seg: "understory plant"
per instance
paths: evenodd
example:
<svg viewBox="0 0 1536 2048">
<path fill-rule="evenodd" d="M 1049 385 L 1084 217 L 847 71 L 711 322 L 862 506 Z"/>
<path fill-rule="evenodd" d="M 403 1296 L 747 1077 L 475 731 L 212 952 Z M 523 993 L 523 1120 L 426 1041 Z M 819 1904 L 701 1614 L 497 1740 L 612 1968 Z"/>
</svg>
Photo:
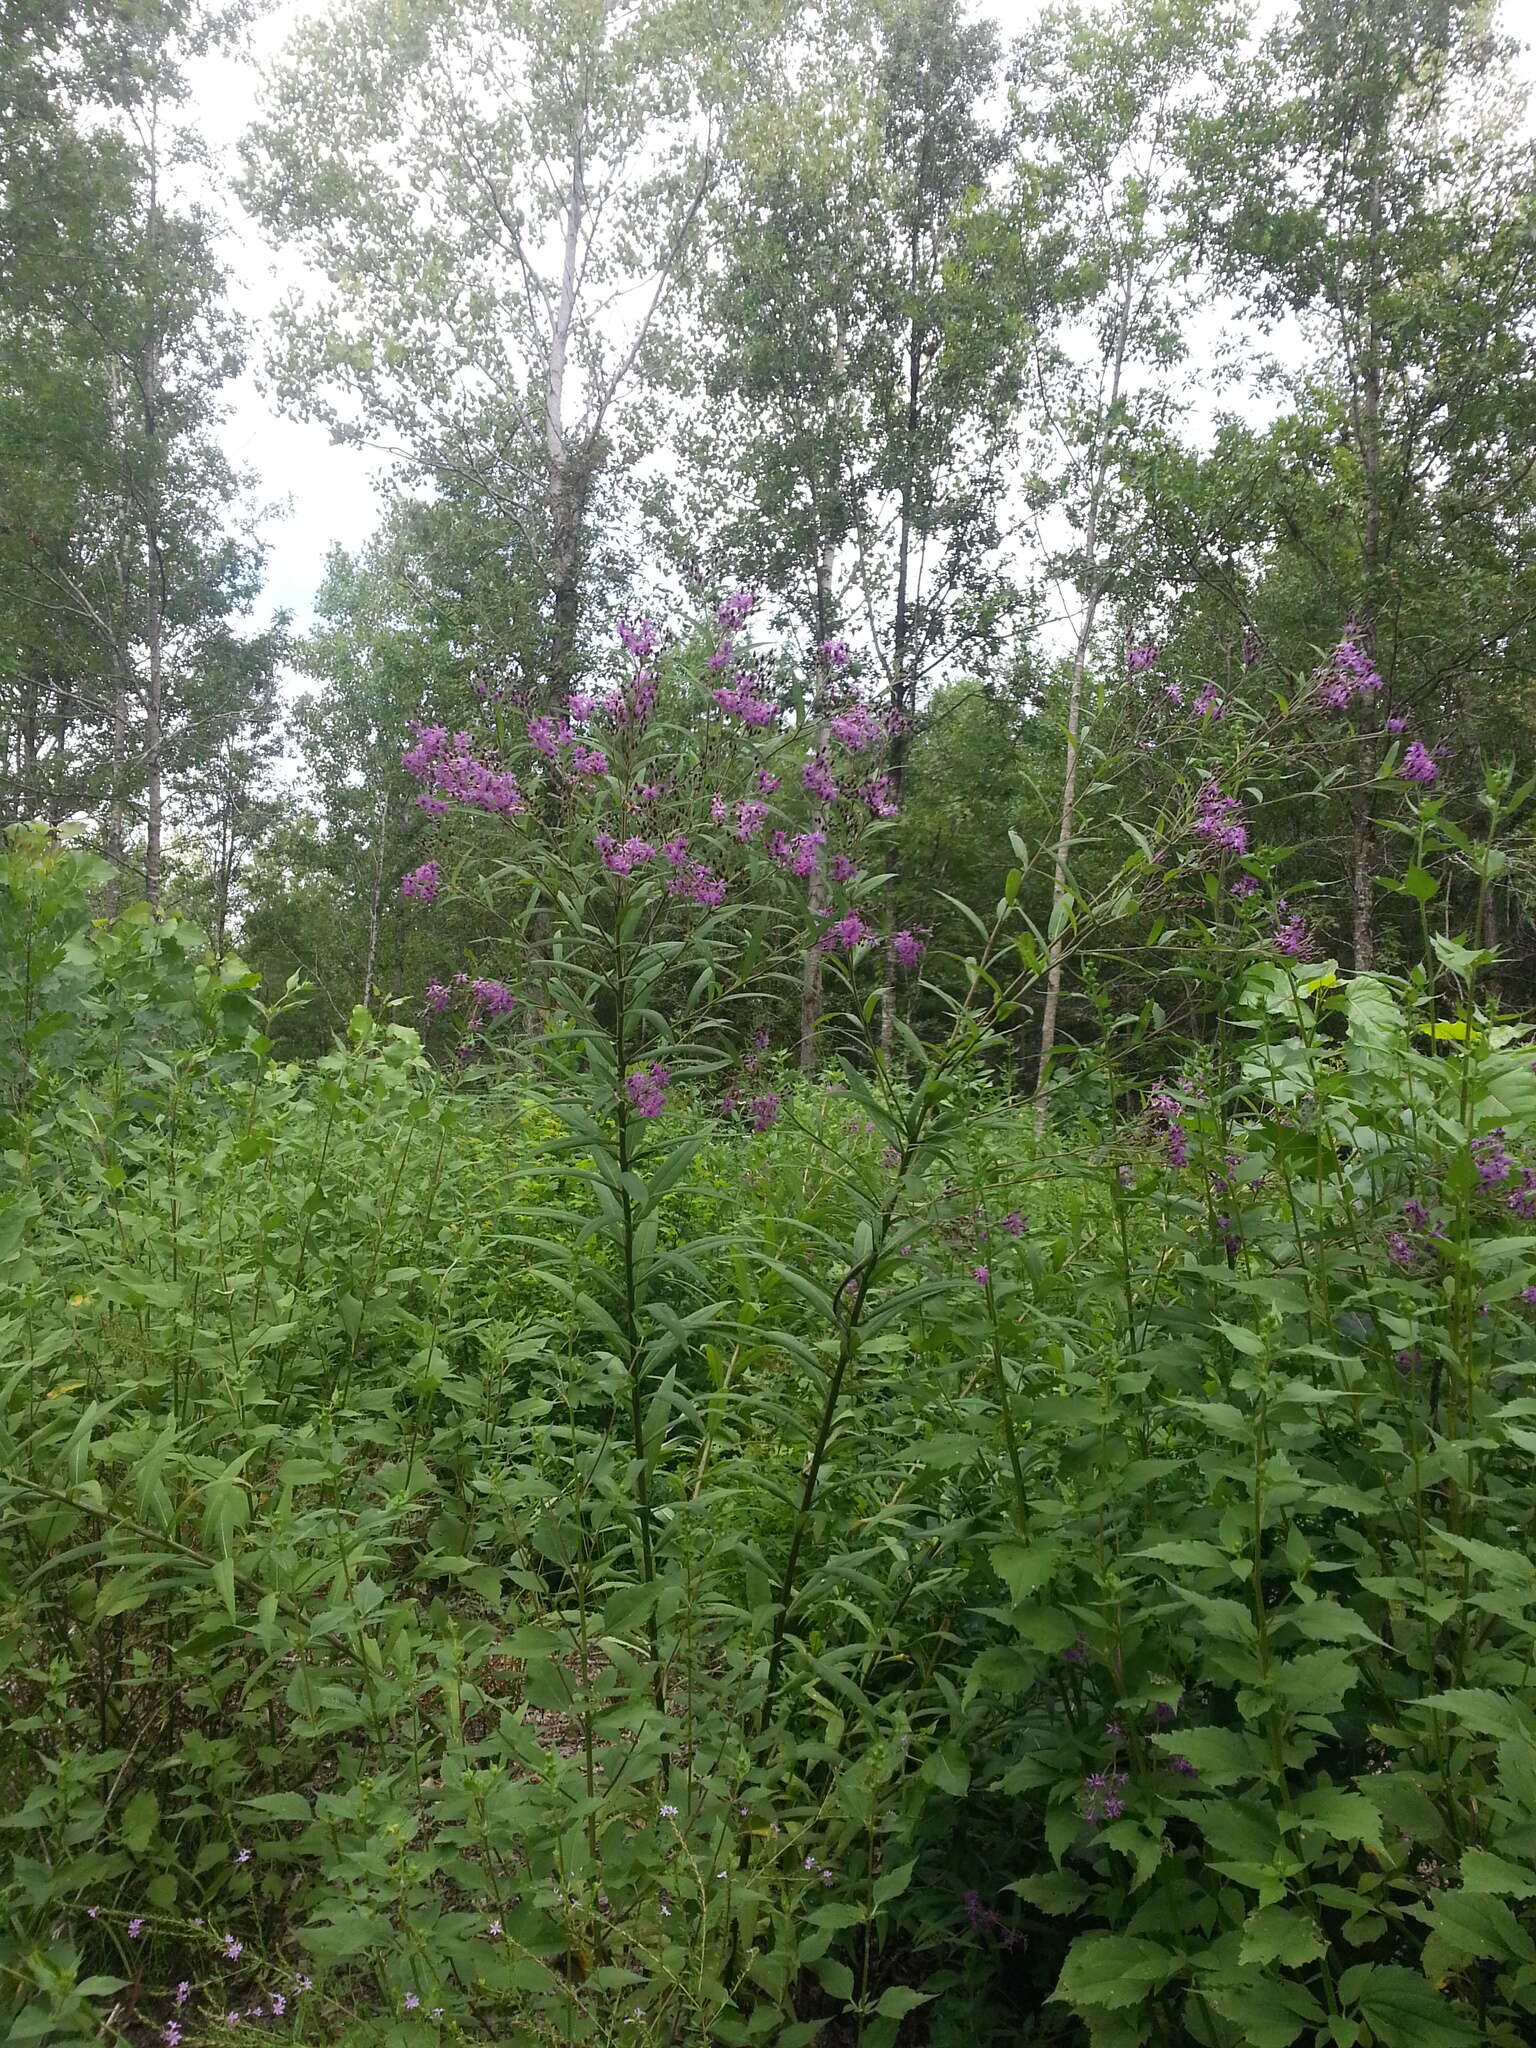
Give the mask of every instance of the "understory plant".
<svg viewBox="0 0 1536 2048">
<path fill-rule="evenodd" d="M 627 624 L 620 667 L 554 707 L 489 699 L 478 731 L 401 736 L 439 845 L 401 884 L 411 916 L 451 894 L 476 907 L 485 943 L 406 1020 L 359 1011 L 344 1042 L 311 1066 L 283 1065 L 239 963 L 214 968 L 189 928 L 90 921 L 93 871 L 42 833 L 12 835 L 4 877 L 5 1176 L 0 1193 L 1 2006 L 17 2041 L 696 2042 L 1370 2044 L 1526 2039 L 1536 1950 L 1536 1776 L 1526 1381 L 1536 1360 L 1536 1082 L 1526 1027 L 1498 1012 L 1491 954 L 1452 936 L 1442 905 L 1486 888 L 1525 793 L 1490 779 L 1473 838 L 1404 736 L 1371 786 L 1422 944 L 1401 971 L 1349 974 L 1312 938 L 1319 908 L 1283 895 L 1286 852 L 1262 828 L 1335 787 L 1369 666 L 1340 652 L 1278 704 L 1178 688 L 1141 656 L 1126 686 L 1127 754 L 1077 841 L 1097 880 L 1059 889 L 1049 931 L 1031 923 L 1028 848 L 954 962 L 882 927 L 886 731 L 832 642 L 798 675 L 752 653 L 748 592 L 687 635 Z M 1004 1080 L 1051 963 L 1142 972 L 1145 996 L 1053 1062 L 1046 1142 Z M 821 1069 L 795 1072 L 808 1021 Z"/>
</svg>

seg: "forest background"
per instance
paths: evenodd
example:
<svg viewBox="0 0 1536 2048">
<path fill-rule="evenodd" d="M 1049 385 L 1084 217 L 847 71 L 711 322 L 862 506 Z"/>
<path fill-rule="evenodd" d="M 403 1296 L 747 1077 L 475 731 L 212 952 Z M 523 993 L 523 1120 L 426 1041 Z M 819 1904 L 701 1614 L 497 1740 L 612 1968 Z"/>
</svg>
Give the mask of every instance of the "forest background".
<svg viewBox="0 0 1536 2048">
<path fill-rule="evenodd" d="M 348 0 L 304 14 L 190 0 L 0 0 L 0 2036 L 60 2048 L 484 2042 L 891 2048 L 1030 2041 L 1097 2048 L 1523 2048 L 1536 2014 L 1536 1501 L 1535 762 L 1536 152 L 1512 21 L 1467 0 L 1298 0 L 1254 18 L 1215 0 L 1125 0 L 1004 17 L 934 0 Z M 295 571 L 257 494 L 278 484 L 317 537 L 376 501 L 377 528 Z M 240 473 L 257 379 L 274 423 L 255 478 Z"/>
<path fill-rule="evenodd" d="M 1164 676 L 1306 675 L 1354 625 L 1388 684 L 1359 758 L 1378 752 L 1391 717 L 1467 764 L 1529 744 L 1530 138 L 1520 55 L 1486 7 L 1381 4 L 1279 14 L 1261 37 L 1236 9 L 1188 4 L 1040 14 L 1016 37 L 952 7 L 331 10 L 281 44 L 260 89 L 241 54 L 275 29 L 243 9 L 13 7 L 5 36 L 4 466 L 0 807 L 10 818 L 83 816 L 132 893 L 188 911 L 280 985 L 295 970 L 317 991 L 284 1042 L 318 1050 L 360 999 L 415 1001 L 489 935 L 397 893 L 436 844 L 398 763 L 408 717 L 460 726 L 486 689 L 538 695 L 591 658 L 621 616 L 665 611 L 687 590 L 761 586 L 752 658 L 784 681 L 835 635 L 904 724 L 896 924 L 931 915 L 900 879 L 919 874 L 969 903 L 991 900 L 1010 860 L 1005 832 L 1071 839 L 1077 784 L 1127 747 L 1126 649 L 1157 646 Z M 250 376 L 286 418 L 313 423 L 304 474 L 285 474 L 306 539 L 326 532 L 333 493 L 355 517 L 364 467 L 380 489 L 377 532 L 329 558 L 305 620 L 263 602 L 263 509 L 229 449 L 251 439 Z M 1374 891 L 1369 808 L 1343 794 L 1301 862 L 1317 923 L 1361 966 L 1393 938 Z M 238 315 L 227 257 L 254 274 L 257 234 L 275 251 L 278 303 L 255 323 Z M 1518 856 L 1488 904 L 1493 930 L 1522 954 L 1528 870 Z M 201 124 L 256 96 L 237 154 Z M 1062 1028 L 1093 1028 L 1070 988 Z"/>
</svg>

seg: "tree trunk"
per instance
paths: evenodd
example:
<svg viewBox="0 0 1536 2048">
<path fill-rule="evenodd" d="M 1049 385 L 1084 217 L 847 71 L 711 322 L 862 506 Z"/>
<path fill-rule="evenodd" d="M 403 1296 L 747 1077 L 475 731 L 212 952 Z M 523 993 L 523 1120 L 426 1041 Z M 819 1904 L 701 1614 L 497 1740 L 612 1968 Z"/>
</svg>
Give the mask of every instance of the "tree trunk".
<svg viewBox="0 0 1536 2048">
<path fill-rule="evenodd" d="M 1063 791 L 1054 861 L 1046 988 L 1041 1020 L 1039 1056 L 1034 1108 L 1034 1132 L 1037 1143 L 1045 1133 L 1047 1105 L 1046 1086 L 1057 1033 L 1066 941 L 1065 908 L 1070 894 L 1069 861 L 1074 840 L 1084 681 L 1095 622 L 1103 591 L 1098 562 L 1098 535 L 1100 511 L 1109 471 L 1111 437 L 1128 344 L 1134 277 L 1128 265 L 1113 336 L 1109 396 L 1096 430 L 1096 444 L 1092 451 L 1093 473 L 1084 525 L 1085 597 L 1070 674 Z"/>
<path fill-rule="evenodd" d="M 1375 664 L 1380 591 L 1382 490 L 1381 417 L 1382 385 L 1380 345 L 1376 319 L 1376 297 L 1380 258 L 1380 172 L 1373 174 L 1369 196 L 1369 262 L 1364 320 L 1364 358 L 1359 367 L 1358 427 L 1363 489 L 1361 558 L 1364 605 L 1356 624 L 1360 643 Z M 1350 886 L 1353 966 L 1357 972 L 1371 971 L 1375 964 L 1374 888 L 1377 869 L 1377 847 L 1374 814 L 1374 781 L 1380 761 L 1379 711 L 1373 699 L 1361 705 L 1356 754 L 1356 786 L 1351 809 Z"/>
<path fill-rule="evenodd" d="M 365 1007 L 370 1005 L 378 954 L 384 874 L 385 870 L 389 807 L 387 794 L 380 799 L 367 923 L 366 952 L 359 1003 Z"/>
<path fill-rule="evenodd" d="M 817 565 L 817 639 L 815 694 L 813 704 L 813 734 L 817 755 L 824 751 L 826 739 L 826 691 L 830 673 L 823 647 L 832 634 L 832 575 L 834 559 L 833 543 L 828 539 L 823 542 Z M 806 951 L 803 963 L 798 1058 L 800 1071 L 808 1076 L 816 1072 L 818 1025 L 822 1004 L 823 956 L 814 936 Z M 824 860 L 820 851 L 808 881 L 808 906 L 813 924 L 822 919 L 829 904 Z M 819 798 L 811 812 L 811 830 L 824 832 L 828 810 Z"/>
<path fill-rule="evenodd" d="M 571 157 L 560 282 L 551 331 L 545 393 L 545 436 L 548 488 L 550 623 L 547 697 L 550 704 L 562 703 L 576 681 L 580 619 L 580 580 L 582 529 L 585 506 L 585 477 L 582 456 L 571 448 L 565 417 L 565 386 L 571 333 L 580 278 L 580 243 L 585 210 L 584 152 L 585 110 L 571 137 Z"/>
<path fill-rule="evenodd" d="M 899 812 L 904 802 L 908 720 L 915 714 L 916 678 L 912 652 L 910 573 L 913 473 L 921 413 L 921 365 L 925 334 L 914 312 L 909 328 L 905 436 L 900 494 L 898 550 L 890 699 L 892 726 L 889 754 L 889 774 L 892 800 Z M 895 861 L 887 858 L 890 875 L 884 890 L 884 973 L 881 1010 L 881 1048 L 888 1057 L 893 1052 L 895 1034 L 897 969 L 893 946 L 897 910 Z M 914 219 L 909 238 L 909 286 L 915 308 L 919 279 L 920 227 Z"/>
</svg>

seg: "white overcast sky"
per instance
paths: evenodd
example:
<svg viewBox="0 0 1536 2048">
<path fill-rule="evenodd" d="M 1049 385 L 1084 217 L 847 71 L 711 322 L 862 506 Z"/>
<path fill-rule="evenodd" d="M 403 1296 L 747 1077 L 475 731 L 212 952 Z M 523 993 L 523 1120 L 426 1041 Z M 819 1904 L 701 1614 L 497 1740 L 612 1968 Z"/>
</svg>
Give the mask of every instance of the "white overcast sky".
<svg viewBox="0 0 1536 2048">
<path fill-rule="evenodd" d="M 235 464 L 254 476 L 256 502 L 271 505 L 258 527 L 268 549 L 264 595 L 258 609 L 258 623 L 285 609 L 301 629 L 309 623 L 327 552 L 334 543 L 355 550 L 373 533 L 385 500 L 377 459 L 360 450 L 333 445 L 325 428 L 286 418 L 262 390 L 261 362 L 267 317 L 285 290 L 303 275 L 291 256 L 276 257 L 227 187 L 223 208 L 229 224 L 225 250 L 235 303 L 250 323 L 250 366 L 231 391 L 224 446 Z M 192 115 L 231 177 L 236 169 L 236 144 L 255 107 L 260 84 L 256 68 L 273 60 L 299 21 L 325 8 L 329 0 L 277 0 L 246 37 L 249 58 L 211 57 L 192 67 Z M 992 17 L 1005 39 L 1022 31 L 1039 11 L 1043 0 L 980 0 L 977 11 Z M 1501 24 L 1505 32 L 1525 33 L 1533 0 L 1505 0 Z M 1255 11 L 1262 24 L 1278 11 L 1279 0 L 1261 0 Z M 1522 51 L 1522 71 L 1532 76 L 1532 50 Z"/>
</svg>

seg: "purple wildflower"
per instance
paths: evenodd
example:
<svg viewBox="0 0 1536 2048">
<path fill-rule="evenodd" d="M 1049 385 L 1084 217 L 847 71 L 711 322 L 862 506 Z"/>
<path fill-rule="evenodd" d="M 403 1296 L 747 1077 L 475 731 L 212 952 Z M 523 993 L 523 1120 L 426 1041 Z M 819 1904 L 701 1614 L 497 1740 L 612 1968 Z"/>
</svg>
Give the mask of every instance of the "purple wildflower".
<svg viewBox="0 0 1536 2048">
<path fill-rule="evenodd" d="M 1354 639 L 1351 627 L 1332 652 L 1328 662 L 1318 672 L 1321 700 L 1328 709 L 1343 711 L 1354 701 L 1373 695 L 1382 688 L 1382 680 L 1369 657 Z"/>
<path fill-rule="evenodd" d="M 826 802 L 833 802 L 839 797 L 839 787 L 824 759 L 819 755 L 805 766 L 802 773 L 803 786 L 814 795 Z"/>
<path fill-rule="evenodd" d="M 730 632 L 739 630 L 755 608 L 758 600 L 756 592 L 748 587 L 738 587 L 724 598 L 716 608 L 716 620 L 723 630 Z"/>
<path fill-rule="evenodd" d="M 182 2040 L 182 2028 L 178 2021 L 173 2018 L 165 2023 L 162 2034 L 162 2040 L 166 2048 L 179 2048 Z"/>
<path fill-rule="evenodd" d="M 472 1003 L 468 1024 L 470 1031 L 479 1029 L 484 1022 L 495 1020 L 510 1014 L 515 1007 L 515 999 L 511 991 L 501 982 L 489 979 L 478 979 L 469 984 Z"/>
<path fill-rule="evenodd" d="M 830 863 L 830 872 L 832 880 L 839 884 L 845 884 L 857 878 L 860 872 L 858 865 L 850 856 L 839 852 L 833 856 Z"/>
<path fill-rule="evenodd" d="M 1317 950 L 1302 913 L 1297 912 L 1284 916 L 1284 921 L 1278 924 L 1272 935 L 1272 942 L 1276 950 L 1285 957 L 1296 959 L 1307 958 Z M 1279 913 L 1286 913 L 1289 908 L 1282 898 L 1276 908 Z"/>
<path fill-rule="evenodd" d="M 767 806 L 759 801 L 742 799 L 737 805 L 733 836 L 738 840 L 744 842 L 753 840 L 761 830 L 767 816 Z"/>
<path fill-rule="evenodd" d="M 1230 884 L 1229 892 L 1231 896 L 1239 900 L 1245 900 L 1257 894 L 1259 884 L 1251 874 L 1244 873 Z"/>
<path fill-rule="evenodd" d="M 918 965 L 926 949 L 925 942 L 909 930 L 902 930 L 894 935 L 892 942 L 892 953 L 897 965 L 904 967 L 914 967 Z"/>
<path fill-rule="evenodd" d="M 851 752 L 862 752 L 881 738 L 883 731 L 882 723 L 878 715 L 865 704 L 854 702 L 828 720 L 828 730 L 834 738 Z"/>
<path fill-rule="evenodd" d="M 1513 1171 L 1513 1163 L 1503 1143 L 1505 1132 L 1503 1127 L 1498 1127 L 1471 1142 L 1471 1154 L 1481 1188 L 1486 1192 L 1498 1187 L 1508 1180 Z"/>
<path fill-rule="evenodd" d="M 143 1931 L 144 1921 L 142 1917 L 135 1917 L 129 1920 L 127 1927 L 127 1938 L 133 1942 L 139 1939 Z"/>
<path fill-rule="evenodd" d="M 1401 735 L 1406 729 L 1406 719 L 1399 715 L 1392 715 L 1386 721 L 1386 730 L 1388 734 L 1395 736 Z"/>
<path fill-rule="evenodd" d="M 801 879 L 808 879 L 816 872 L 826 835 L 819 830 L 800 834 L 791 839 L 781 831 L 772 834 L 768 843 L 769 856 L 785 867 L 790 873 Z"/>
<path fill-rule="evenodd" d="M 858 795 L 875 818 L 892 819 L 899 815 L 899 807 L 895 802 L 893 790 L 888 776 L 880 775 L 860 787 Z"/>
<path fill-rule="evenodd" d="M 236 1863 L 242 1865 L 250 1861 L 252 1853 L 248 1847 L 242 1847 L 234 1854 Z"/>
<path fill-rule="evenodd" d="M 400 884 L 400 894 L 403 898 L 414 899 L 425 905 L 433 902 L 439 893 L 441 878 L 440 862 L 430 860 L 404 876 Z"/>
<path fill-rule="evenodd" d="M 851 912 L 827 927 L 818 940 L 818 950 L 829 952 L 839 949 L 851 951 L 858 945 L 871 941 L 876 935 L 863 921 L 857 912 Z"/>
<path fill-rule="evenodd" d="M 755 693 L 750 676 L 738 676 L 735 685 L 718 687 L 711 692 L 713 700 L 724 711 L 743 720 L 749 727 L 760 728 L 770 725 L 776 715 L 773 705 Z"/>
<path fill-rule="evenodd" d="M 1406 749 L 1399 767 L 1401 778 L 1427 786 L 1437 780 L 1439 770 L 1436 763 L 1420 742 L 1415 739 Z"/>
<path fill-rule="evenodd" d="M 1536 1220 L 1536 1170 L 1526 1168 L 1521 1170 L 1520 1183 L 1506 1196 L 1506 1205 L 1512 1213 L 1523 1220 Z"/>
<path fill-rule="evenodd" d="M 834 636 L 820 642 L 819 652 L 829 668 L 839 670 L 847 666 L 850 659 L 850 651 L 847 641 L 840 637 Z"/>
<path fill-rule="evenodd" d="M 1198 716 L 1219 720 L 1225 716 L 1225 706 L 1213 683 L 1207 683 L 1193 706 L 1194 713 Z"/>
<path fill-rule="evenodd" d="M 770 795 L 777 791 L 780 786 L 780 778 L 770 773 L 765 769 L 759 768 L 756 774 L 756 784 L 760 793 L 764 795 Z"/>
<path fill-rule="evenodd" d="M 640 1117 L 650 1119 L 660 1117 L 666 1105 L 666 1090 L 670 1077 L 668 1070 L 657 1062 L 627 1077 L 625 1088 L 634 1112 Z"/>
<path fill-rule="evenodd" d="M 1248 850 L 1248 836 L 1238 799 L 1227 797 L 1214 779 L 1207 779 L 1197 794 L 1197 811 L 1191 827 L 1193 832 L 1219 850 L 1240 855 Z"/>
<path fill-rule="evenodd" d="M 758 1134 L 766 1133 L 774 1125 L 780 1112 L 781 1098 L 776 1092 L 768 1091 L 750 1101 L 746 1106 L 753 1131 Z"/>
<path fill-rule="evenodd" d="M 185 2004 L 190 1994 L 191 1987 L 189 1980 L 183 1980 L 176 1985 L 175 1996 L 175 2004 L 179 2007 Z"/>
<path fill-rule="evenodd" d="M 1127 647 L 1126 656 L 1127 673 L 1134 675 L 1145 673 L 1154 667 L 1159 657 L 1159 649 L 1154 643 L 1145 642 Z"/>
<path fill-rule="evenodd" d="M 606 848 L 601 848 L 604 866 L 615 874 L 628 875 L 638 865 L 642 865 L 655 857 L 656 849 L 652 842 L 633 836 L 616 846 L 610 840 Z"/>
<path fill-rule="evenodd" d="M 1001 1227 L 1009 1235 L 1015 1237 L 1021 1236 L 1025 1228 L 1025 1220 L 1019 1211 L 1011 1211 L 1001 1219 Z"/>
<path fill-rule="evenodd" d="M 989 1267 L 983 1263 L 972 1268 L 972 1278 L 978 1284 L 984 1287 L 988 1284 L 990 1278 Z"/>
<path fill-rule="evenodd" d="M 225 1938 L 222 1948 L 222 1953 L 227 1960 L 238 1961 L 243 1951 L 243 1945 L 232 1935 Z"/>
<path fill-rule="evenodd" d="M 636 621 L 622 620 L 618 628 L 619 637 L 625 648 L 636 662 L 643 664 L 659 648 L 661 636 L 659 628 L 648 616 Z"/>
<path fill-rule="evenodd" d="M 578 742 L 571 751 L 570 764 L 573 772 L 586 775 L 604 775 L 609 769 L 608 757 L 601 749 L 591 748 Z"/>
<path fill-rule="evenodd" d="M 1525 1307 L 1536 1310 L 1536 1284 L 1522 1289 L 1517 1297 Z"/>
<path fill-rule="evenodd" d="M 423 1007 L 431 1014 L 443 1014 L 447 1009 L 452 999 L 452 991 L 450 987 L 433 980 L 427 985 L 423 998 Z"/>
<path fill-rule="evenodd" d="M 705 864 L 696 861 L 690 863 L 671 878 L 666 885 L 668 894 L 701 906 L 714 907 L 724 902 L 726 887 L 724 880 Z"/>
</svg>

